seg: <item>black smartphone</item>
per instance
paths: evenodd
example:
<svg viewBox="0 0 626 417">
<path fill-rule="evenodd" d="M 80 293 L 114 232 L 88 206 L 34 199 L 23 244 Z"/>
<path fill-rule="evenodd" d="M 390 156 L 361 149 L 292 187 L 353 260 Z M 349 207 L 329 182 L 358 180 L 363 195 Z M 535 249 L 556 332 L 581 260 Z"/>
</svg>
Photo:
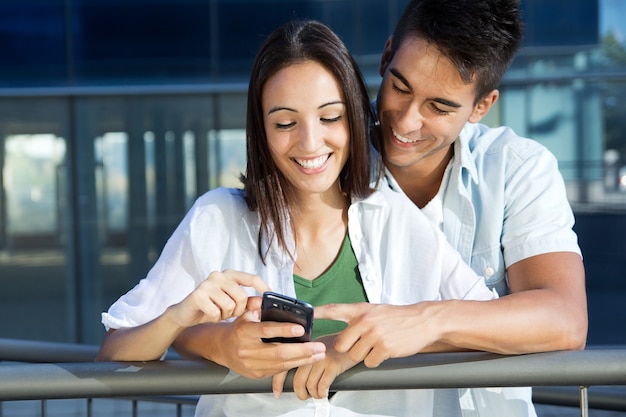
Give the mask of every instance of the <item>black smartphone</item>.
<svg viewBox="0 0 626 417">
<path fill-rule="evenodd" d="M 286 338 L 282 337 L 270 338 L 263 338 L 263 342 L 286 342 L 290 343 L 297 342 L 306 342 L 310 341 L 313 324 L 313 315 L 314 309 L 312 305 L 303 301 L 277 293 L 271 292 L 264 292 L 262 300 L 262 304 L 261 321 L 289 322 L 302 325 L 305 329 L 305 333 L 299 337 Z"/>
</svg>

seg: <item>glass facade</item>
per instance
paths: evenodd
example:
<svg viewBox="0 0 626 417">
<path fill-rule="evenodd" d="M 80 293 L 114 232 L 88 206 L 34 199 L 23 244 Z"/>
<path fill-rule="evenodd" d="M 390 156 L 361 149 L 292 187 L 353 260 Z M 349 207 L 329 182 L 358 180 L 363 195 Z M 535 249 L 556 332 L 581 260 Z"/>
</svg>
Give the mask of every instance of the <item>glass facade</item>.
<svg viewBox="0 0 626 417">
<path fill-rule="evenodd" d="M 267 33 L 290 18 L 314 18 L 325 22 L 341 35 L 361 66 L 374 98 L 379 81 L 378 60 L 383 46 L 407 0 L 310 0 L 306 1 L 200 0 L 44 0 L 0 5 L 0 40 L 4 57 L 0 65 L 0 315 L 0 337 L 99 343 L 103 335 L 99 313 L 146 274 L 172 231 L 198 195 L 219 185 L 236 186 L 245 162 L 245 103 L 248 73 L 255 52 Z M 502 83 L 500 100 L 484 122 L 493 125 L 505 124 L 549 147 L 558 158 L 577 217 L 577 228 L 585 257 L 590 295 L 590 343 L 626 343 L 626 335 L 609 330 L 617 318 L 626 314 L 622 303 L 603 301 L 625 295 L 626 241 L 619 235 L 626 225 L 626 53 L 617 33 L 604 28 L 611 0 L 524 0 L 523 5 L 527 34 L 523 48 Z"/>
<path fill-rule="evenodd" d="M 117 85 L 225 82 L 246 80 L 254 55 L 267 34 L 285 21 L 296 18 L 309 18 L 323 21 L 340 34 L 355 55 L 378 54 L 407 0 L 298 0 L 177 0 L 42 0 L 25 2 L 7 2 L 0 7 L 0 36 L 4 38 L 5 60 L 0 67 L 0 86 Z"/>
</svg>

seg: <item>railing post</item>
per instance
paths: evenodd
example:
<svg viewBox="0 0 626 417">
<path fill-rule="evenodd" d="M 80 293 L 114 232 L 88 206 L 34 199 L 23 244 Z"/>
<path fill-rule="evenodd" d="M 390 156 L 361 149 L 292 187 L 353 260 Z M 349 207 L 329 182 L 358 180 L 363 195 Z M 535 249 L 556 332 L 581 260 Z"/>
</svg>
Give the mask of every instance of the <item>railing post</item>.
<svg viewBox="0 0 626 417">
<path fill-rule="evenodd" d="M 589 414 L 588 409 L 588 387 L 586 386 L 580 386 L 580 401 L 581 417 L 588 417 Z"/>
</svg>

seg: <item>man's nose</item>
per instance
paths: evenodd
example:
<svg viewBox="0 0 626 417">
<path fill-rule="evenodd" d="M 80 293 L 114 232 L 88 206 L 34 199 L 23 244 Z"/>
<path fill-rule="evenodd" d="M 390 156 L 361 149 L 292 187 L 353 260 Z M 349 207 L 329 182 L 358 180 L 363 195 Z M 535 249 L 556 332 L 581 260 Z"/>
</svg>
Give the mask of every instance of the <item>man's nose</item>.
<svg viewBox="0 0 626 417">
<path fill-rule="evenodd" d="M 417 131 L 421 129 L 423 125 L 424 118 L 420 110 L 419 106 L 412 103 L 407 103 L 398 113 L 395 122 L 395 127 L 398 131 L 399 134 L 405 134 L 410 132 Z"/>
</svg>

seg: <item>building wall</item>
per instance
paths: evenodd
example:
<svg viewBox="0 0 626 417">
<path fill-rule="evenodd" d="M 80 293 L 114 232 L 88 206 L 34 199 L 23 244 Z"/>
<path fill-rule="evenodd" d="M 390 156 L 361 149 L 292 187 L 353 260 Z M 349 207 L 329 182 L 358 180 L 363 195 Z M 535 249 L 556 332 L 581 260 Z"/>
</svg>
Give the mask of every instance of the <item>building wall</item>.
<svg viewBox="0 0 626 417">
<path fill-rule="evenodd" d="M 143 277 L 160 252 L 164 242 L 198 195 L 219 185 L 236 186 L 245 161 L 244 135 L 247 76 L 254 54 L 266 34 L 287 19 L 308 17 L 324 21 L 341 35 L 361 66 L 374 98 L 378 85 L 378 58 L 385 41 L 407 0 L 320 0 L 316 1 L 192 0 L 53 0 L 4 4 L 0 5 L 0 41 L 4 58 L 0 62 L 0 290 L 0 337 L 98 343 L 104 335 L 98 314 Z M 601 46 L 598 31 L 598 2 L 592 1 L 525 0 L 523 6 L 528 35 L 523 48 L 501 86 L 501 98 L 485 122 L 492 125 L 506 124 L 546 145 L 558 158 L 577 217 L 577 227 L 587 266 L 592 323 L 604 323 L 608 330 L 621 312 L 606 309 L 604 283 L 617 286 L 612 296 L 626 293 L 619 278 L 624 274 L 623 253 L 619 233 L 609 239 L 596 233 L 603 227 L 620 230 L 626 210 L 626 186 L 622 192 L 617 182 L 619 167 L 626 164 L 626 130 L 619 109 L 626 108 L 626 64 L 607 57 Z M 593 328 L 590 343 L 626 343 L 626 335 Z M 604 158 L 608 146 L 618 149 L 625 148 L 610 164 Z M 569 35 L 571 28 L 578 28 L 576 38 Z"/>
</svg>

